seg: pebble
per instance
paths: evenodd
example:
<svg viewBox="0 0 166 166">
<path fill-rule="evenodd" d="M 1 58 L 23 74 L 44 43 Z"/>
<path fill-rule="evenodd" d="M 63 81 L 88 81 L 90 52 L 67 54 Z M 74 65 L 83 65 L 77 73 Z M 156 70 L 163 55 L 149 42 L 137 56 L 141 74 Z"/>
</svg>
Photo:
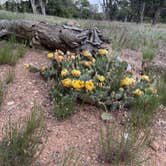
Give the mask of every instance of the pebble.
<svg viewBox="0 0 166 166">
<path fill-rule="evenodd" d="M 160 147 L 160 145 L 155 141 L 153 141 L 150 145 L 150 146 L 154 151 L 158 151 Z"/>
<path fill-rule="evenodd" d="M 6 104 L 9 106 L 10 106 L 16 103 L 13 101 L 11 101 Z"/>
</svg>

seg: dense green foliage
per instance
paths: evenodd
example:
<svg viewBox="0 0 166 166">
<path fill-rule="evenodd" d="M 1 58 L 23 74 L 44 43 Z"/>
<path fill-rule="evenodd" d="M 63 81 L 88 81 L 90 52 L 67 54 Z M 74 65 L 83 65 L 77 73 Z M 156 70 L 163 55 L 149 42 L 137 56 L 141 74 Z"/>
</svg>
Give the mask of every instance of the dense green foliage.
<svg viewBox="0 0 166 166">
<path fill-rule="evenodd" d="M 163 22 L 166 22 L 166 0 L 112 0 L 105 0 L 101 1 L 101 4 L 95 4 L 97 5 L 92 4 L 87 0 L 47 0 L 49 1 L 41 0 L 44 4 L 45 4 L 43 8 L 40 5 L 39 1 L 36 1 L 35 6 L 36 4 L 36 10 L 39 10 L 35 12 L 34 12 L 33 5 L 32 5 L 30 0 L 18 2 L 17 0 L 15 1 L 8 0 L 1 8 L 5 8 L 7 10 L 11 11 L 26 12 L 30 12 L 45 14 L 52 15 L 69 18 L 73 17 L 74 18 L 81 18 L 88 19 L 86 18 L 95 19 L 106 19 L 113 20 L 130 21 L 139 22 L 148 21 L 152 23 L 153 24 L 157 23 L 159 20 Z M 43 13 L 42 8 L 44 11 Z"/>
</svg>

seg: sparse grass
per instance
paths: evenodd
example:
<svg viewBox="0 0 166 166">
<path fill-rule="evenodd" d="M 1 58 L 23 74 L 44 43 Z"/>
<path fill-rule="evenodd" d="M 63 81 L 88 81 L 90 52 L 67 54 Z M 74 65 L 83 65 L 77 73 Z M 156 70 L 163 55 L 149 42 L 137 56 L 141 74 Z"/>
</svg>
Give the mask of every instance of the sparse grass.
<svg viewBox="0 0 166 166">
<path fill-rule="evenodd" d="M 122 129 L 118 128 L 115 124 L 111 124 L 111 126 L 107 126 L 101 130 L 99 141 L 101 150 L 100 156 L 101 160 L 107 163 L 110 163 L 114 165 L 118 165 L 122 164 L 127 165 L 139 165 L 148 159 L 143 158 L 142 154 L 144 149 L 145 148 L 148 141 L 148 133 L 144 132 L 140 133 L 140 131 L 136 130 L 130 126 L 127 126 Z"/>
<path fill-rule="evenodd" d="M 4 88 L 2 83 L 0 81 L 0 107 L 3 101 L 4 93 Z"/>
<path fill-rule="evenodd" d="M 74 147 L 70 147 L 69 149 L 65 150 L 64 154 L 63 154 L 60 156 L 59 152 L 58 154 L 56 153 L 53 154 L 54 162 L 55 165 L 60 166 L 82 166 L 82 161 L 79 154 L 78 153 Z"/>
<path fill-rule="evenodd" d="M 155 48 L 151 48 L 145 47 L 147 48 L 143 49 L 143 59 L 145 60 L 149 60 L 150 61 L 155 57 L 156 53 L 156 52 Z"/>
<path fill-rule="evenodd" d="M 166 72 L 162 74 L 161 75 L 159 78 L 157 86 L 159 88 L 157 88 L 159 96 L 160 102 L 162 104 L 165 106 L 166 106 Z"/>
<path fill-rule="evenodd" d="M 41 108 L 35 105 L 31 114 L 26 121 L 24 125 L 21 124 L 21 122 L 13 123 L 9 122 L 4 131 L 5 136 L 3 138 L 0 142 L 0 165 L 11 166 L 27 166 L 31 165 L 38 155 L 40 154 L 41 150 L 41 141 L 44 132 L 43 123 L 43 116 Z"/>
<path fill-rule="evenodd" d="M 9 70 L 6 75 L 5 82 L 7 84 L 9 84 L 13 82 L 15 77 L 15 74 L 13 70 Z"/>
<path fill-rule="evenodd" d="M 0 65 L 7 64 L 12 65 L 12 66 L 16 65 L 16 64 L 20 57 L 21 58 L 22 58 L 26 51 L 26 46 L 23 44 L 16 44 L 16 40 L 15 37 L 11 37 L 7 43 L 6 42 L 4 46 L 0 51 Z"/>
<path fill-rule="evenodd" d="M 156 95 L 146 95 L 147 94 L 140 96 L 141 97 L 135 99 L 132 103 L 131 110 L 131 112 L 132 110 L 130 119 L 131 123 L 135 126 L 133 127 L 144 128 L 145 128 L 151 125 L 153 118 L 155 114 L 160 103 L 159 100 L 159 96 L 155 94 Z"/>
<path fill-rule="evenodd" d="M 66 96 L 64 97 L 63 97 L 59 103 L 55 102 L 54 105 L 54 107 L 53 112 L 55 116 L 58 120 L 62 120 L 72 115 L 75 111 L 75 103 L 71 97 L 70 96 Z"/>
</svg>

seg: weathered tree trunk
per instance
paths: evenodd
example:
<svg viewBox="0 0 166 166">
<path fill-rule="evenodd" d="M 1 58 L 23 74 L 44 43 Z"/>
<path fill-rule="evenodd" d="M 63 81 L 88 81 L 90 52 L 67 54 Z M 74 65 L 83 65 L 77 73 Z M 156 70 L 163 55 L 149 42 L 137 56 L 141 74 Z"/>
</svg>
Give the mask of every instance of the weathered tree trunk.
<svg viewBox="0 0 166 166">
<path fill-rule="evenodd" d="M 146 4 L 144 1 L 141 6 L 141 11 L 140 18 L 140 22 L 143 23 L 144 17 L 145 6 Z"/>
<path fill-rule="evenodd" d="M 65 51 L 70 50 L 75 51 L 79 51 L 87 49 L 92 52 L 96 52 L 99 48 L 101 48 L 103 43 L 107 43 L 110 41 L 106 38 L 105 38 L 97 28 L 89 29 L 84 29 L 63 25 L 65 26 L 54 25 L 50 25 L 46 23 L 42 22 L 22 21 L 13 21 L 3 20 L 1 21 L 0 22 L 0 39 L 7 38 L 11 36 L 12 35 L 14 35 L 19 39 L 27 40 L 32 47 L 42 47 L 53 50 L 57 49 L 61 49 Z"/>
<path fill-rule="evenodd" d="M 31 5 L 33 13 L 34 14 L 38 14 L 37 9 L 35 4 L 35 0 L 30 0 Z"/>
<path fill-rule="evenodd" d="M 42 15 L 46 15 L 45 6 L 46 5 L 46 1 L 40 0 L 39 1 L 41 9 L 41 11 Z"/>
</svg>

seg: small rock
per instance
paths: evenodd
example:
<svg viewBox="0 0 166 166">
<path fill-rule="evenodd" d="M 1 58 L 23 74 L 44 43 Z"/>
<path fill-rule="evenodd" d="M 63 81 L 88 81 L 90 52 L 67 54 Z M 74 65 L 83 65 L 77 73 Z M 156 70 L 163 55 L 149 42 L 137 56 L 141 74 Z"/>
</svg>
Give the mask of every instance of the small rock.
<svg viewBox="0 0 166 166">
<path fill-rule="evenodd" d="M 158 151 L 160 147 L 160 145 L 155 141 L 151 143 L 150 146 L 154 151 Z"/>
<path fill-rule="evenodd" d="M 13 101 L 11 101 L 6 104 L 9 106 L 10 106 L 16 103 Z"/>
</svg>

